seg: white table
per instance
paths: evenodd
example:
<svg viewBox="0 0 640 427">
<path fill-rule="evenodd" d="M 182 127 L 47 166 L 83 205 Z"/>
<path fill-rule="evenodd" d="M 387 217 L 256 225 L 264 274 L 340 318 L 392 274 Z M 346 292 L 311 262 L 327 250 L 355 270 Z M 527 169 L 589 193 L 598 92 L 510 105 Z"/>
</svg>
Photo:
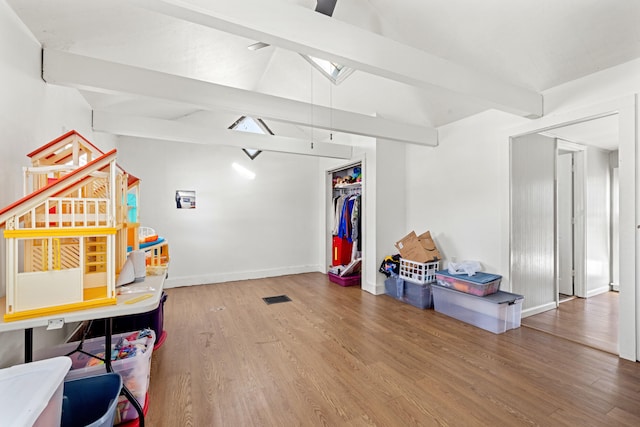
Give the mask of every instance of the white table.
<svg viewBox="0 0 640 427">
<path fill-rule="evenodd" d="M 25 330 L 25 363 L 32 361 L 33 345 L 33 328 L 42 327 L 59 328 L 64 324 L 99 319 L 105 319 L 105 348 L 110 348 L 112 331 L 112 319 L 118 317 L 149 312 L 154 310 L 159 306 L 167 271 L 162 274 L 147 277 L 142 281 L 125 286 L 117 290 L 124 292 L 117 296 L 117 303 L 113 305 L 73 311 L 45 316 L 7 322 L 3 321 L 6 310 L 6 297 L 0 298 L 0 332 L 5 332 L 19 330 Z M 123 386 L 123 392 L 128 399 L 136 409 L 139 415 L 139 426 L 144 427 L 144 415 L 140 404 L 127 388 Z M 105 361 L 107 372 L 112 372 L 111 361 L 108 356 Z"/>
</svg>

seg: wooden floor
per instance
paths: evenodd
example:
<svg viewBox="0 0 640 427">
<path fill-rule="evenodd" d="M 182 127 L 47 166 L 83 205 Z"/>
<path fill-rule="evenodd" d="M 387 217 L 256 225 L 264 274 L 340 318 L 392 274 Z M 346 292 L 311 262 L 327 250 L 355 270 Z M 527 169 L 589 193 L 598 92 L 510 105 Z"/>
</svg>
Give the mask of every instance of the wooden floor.
<svg viewBox="0 0 640 427">
<path fill-rule="evenodd" d="M 328 281 L 325 275 L 312 273 L 268 279 L 169 289 L 165 310 L 164 326 L 169 338 L 153 355 L 147 421 L 148 426 L 451 426 L 581 426 L 640 425 L 640 364 L 622 360 L 616 356 L 526 327 L 495 335 L 430 310 L 420 310 L 385 296 L 375 296 L 356 288 L 342 288 Z M 287 294 L 293 301 L 266 306 L 261 297 Z"/>
<path fill-rule="evenodd" d="M 607 292 L 587 299 L 575 298 L 561 303 L 557 309 L 551 310 L 522 319 L 522 326 L 533 328 L 614 354 L 618 354 L 618 302 L 619 294 L 615 292 Z"/>
</svg>

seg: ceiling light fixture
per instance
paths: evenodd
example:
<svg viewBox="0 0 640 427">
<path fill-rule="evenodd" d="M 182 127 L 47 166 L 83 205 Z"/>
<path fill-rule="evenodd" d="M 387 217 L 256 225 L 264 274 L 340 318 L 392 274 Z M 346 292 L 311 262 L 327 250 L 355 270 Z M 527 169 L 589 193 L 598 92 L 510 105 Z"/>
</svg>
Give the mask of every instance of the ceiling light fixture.
<svg viewBox="0 0 640 427">
<path fill-rule="evenodd" d="M 253 44 L 252 44 L 247 47 L 249 50 L 254 51 L 270 46 L 269 44 L 262 42 L 257 42 Z"/>
</svg>

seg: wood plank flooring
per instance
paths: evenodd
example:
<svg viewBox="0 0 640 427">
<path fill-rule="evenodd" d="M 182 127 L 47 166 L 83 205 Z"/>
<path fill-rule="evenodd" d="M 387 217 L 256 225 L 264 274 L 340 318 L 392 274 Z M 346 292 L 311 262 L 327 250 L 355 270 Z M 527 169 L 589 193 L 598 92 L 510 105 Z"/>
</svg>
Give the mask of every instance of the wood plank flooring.
<svg viewBox="0 0 640 427">
<path fill-rule="evenodd" d="M 542 331 L 598 349 L 618 355 L 618 302 L 619 294 L 615 292 L 607 292 L 587 299 L 575 298 L 560 304 L 559 308 L 522 319 L 522 325 Z"/>
<path fill-rule="evenodd" d="M 429 310 L 420 310 L 386 296 L 375 296 L 356 288 L 342 288 L 328 281 L 324 274 L 311 273 L 274 278 L 171 289 L 167 290 L 164 325 L 169 336 L 162 347 L 153 353 L 149 394 L 150 402 L 147 426 L 315 426 L 579 426 L 640 425 L 640 364 L 529 328 L 521 328 L 496 335 Z M 287 294 L 293 301 L 267 306 L 262 297 Z"/>
</svg>

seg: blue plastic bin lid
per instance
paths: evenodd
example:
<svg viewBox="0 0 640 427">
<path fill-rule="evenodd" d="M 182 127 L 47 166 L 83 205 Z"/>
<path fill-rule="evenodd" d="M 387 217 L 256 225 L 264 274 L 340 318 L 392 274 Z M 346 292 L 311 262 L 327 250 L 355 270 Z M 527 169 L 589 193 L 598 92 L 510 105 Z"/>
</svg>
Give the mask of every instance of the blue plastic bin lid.
<svg viewBox="0 0 640 427">
<path fill-rule="evenodd" d="M 468 276 L 467 274 L 451 274 L 446 270 L 440 270 L 435 272 L 436 274 L 450 277 L 463 280 L 480 284 L 486 284 L 502 278 L 502 276 L 494 274 L 479 272 L 472 276 Z"/>
<path fill-rule="evenodd" d="M 506 303 L 511 304 L 520 299 L 524 299 L 524 296 L 517 294 L 507 292 L 503 291 L 499 291 L 495 293 L 481 297 L 487 300 L 493 302 L 497 304 L 502 304 Z"/>
<path fill-rule="evenodd" d="M 519 300 L 524 299 L 523 295 L 516 294 L 504 291 L 498 291 L 495 293 L 483 296 L 468 293 L 434 283 L 432 287 L 444 290 L 446 292 L 456 293 L 463 294 L 471 298 L 475 298 L 492 303 L 499 304 L 513 304 Z"/>
</svg>

